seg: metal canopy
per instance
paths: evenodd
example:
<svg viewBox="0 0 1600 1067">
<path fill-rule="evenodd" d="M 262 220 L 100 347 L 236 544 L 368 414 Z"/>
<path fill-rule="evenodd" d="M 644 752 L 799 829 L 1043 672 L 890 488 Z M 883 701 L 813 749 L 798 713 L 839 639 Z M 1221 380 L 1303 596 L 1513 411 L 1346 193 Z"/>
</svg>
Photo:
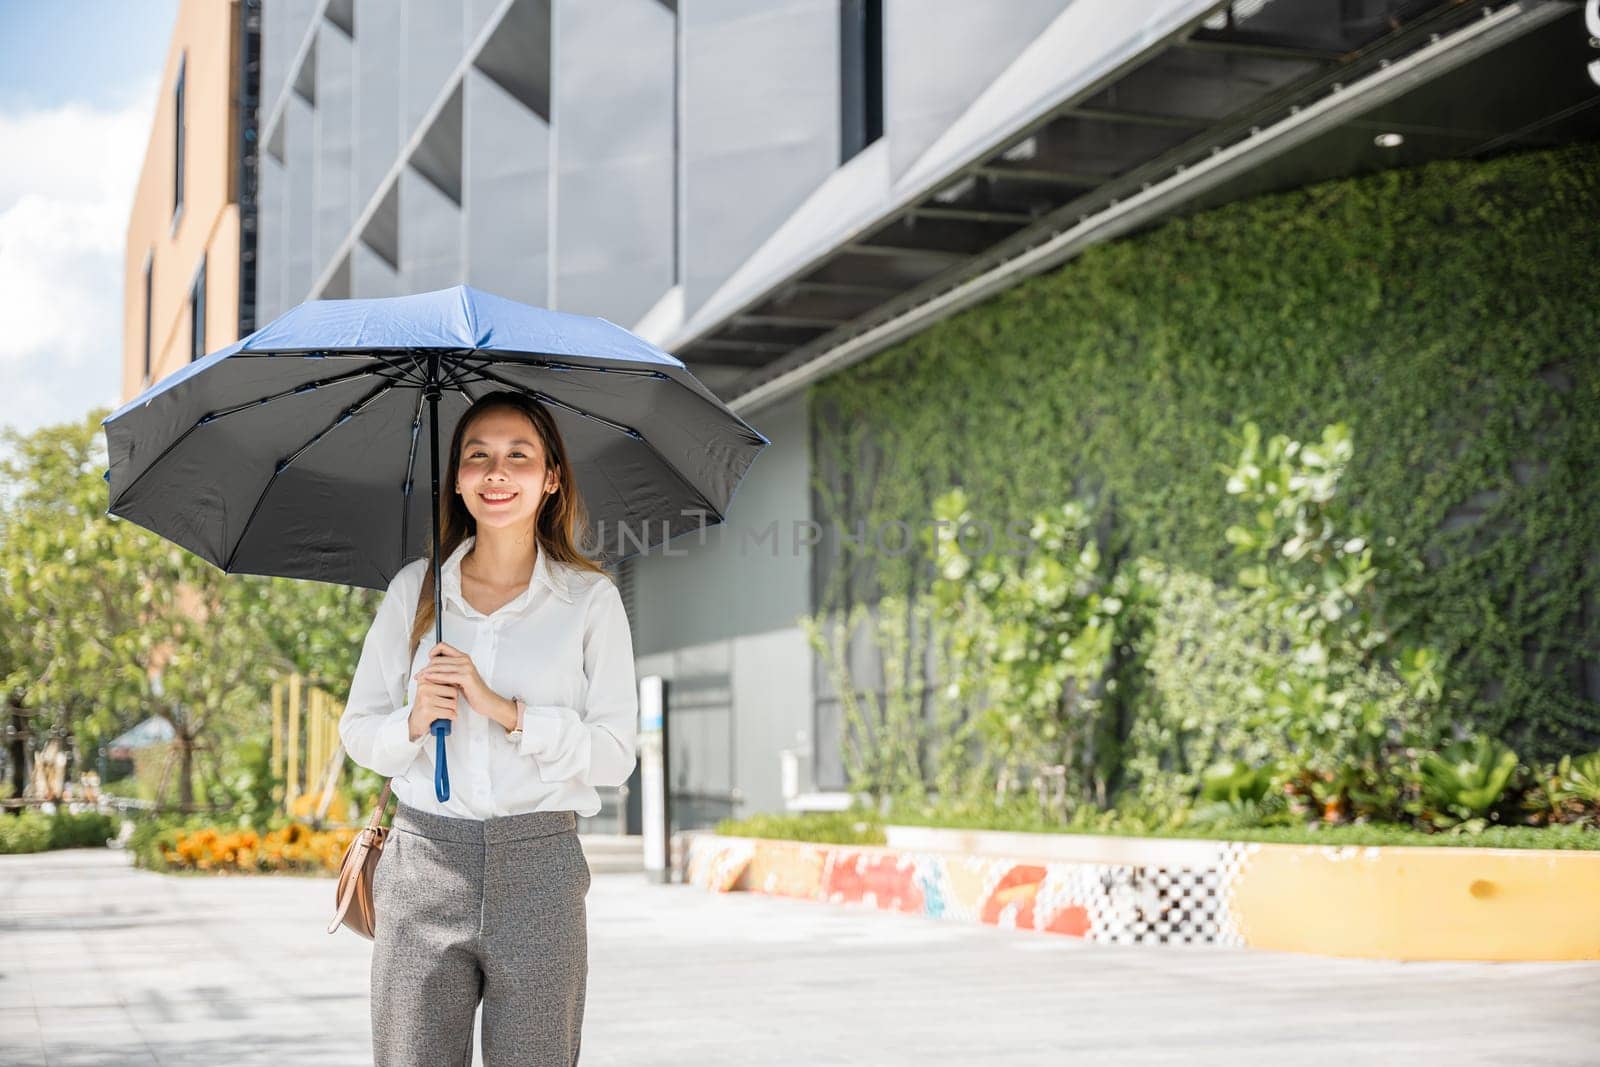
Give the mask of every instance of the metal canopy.
<svg viewBox="0 0 1600 1067">
<path fill-rule="evenodd" d="M 1600 137 L 1600 90 L 1586 77 L 1587 37 L 1578 5 L 1557 0 L 1485 7 L 1444 0 L 1372 0 L 1343 4 L 1253 0 L 1224 6 L 1177 37 L 1146 52 L 987 153 L 951 170 L 930 192 L 835 245 L 677 347 L 675 354 L 698 370 L 714 371 L 719 393 L 741 412 L 772 401 L 819 375 L 831 356 L 849 349 L 852 362 L 971 302 L 941 298 L 1072 226 L 1111 212 L 1155 183 L 1180 180 L 1186 171 L 1337 94 L 1344 99 L 1339 124 L 1232 169 L 1231 176 L 1171 197 L 1138 224 L 1312 182 L 1448 158 L 1480 158 L 1507 151 Z M 1408 58 L 1413 64 L 1401 95 L 1384 75 Z M 1458 38 L 1465 46 L 1448 62 L 1432 60 Z M 1370 111 L 1359 108 L 1364 82 L 1373 82 Z"/>
</svg>

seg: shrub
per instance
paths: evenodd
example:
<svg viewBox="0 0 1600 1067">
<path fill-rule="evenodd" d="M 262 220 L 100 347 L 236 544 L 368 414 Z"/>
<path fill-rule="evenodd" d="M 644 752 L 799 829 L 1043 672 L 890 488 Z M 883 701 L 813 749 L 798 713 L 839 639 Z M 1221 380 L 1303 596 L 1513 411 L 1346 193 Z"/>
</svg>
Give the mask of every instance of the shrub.
<svg viewBox="0 0 1600 1067">
<path fill-rule="evenodd" d="M 1216 763 L 1203 776 L 1200 794 L 1203 800 L 1215 802 L 1258 802 L 1265 798 L 1272 789 L 1277 772 L 1276 765 L 1270 764 L 1257 768 L 1239 761 Z"/>
<path fill-rule="evenodd" d="M 48 817 L 32 811 L 13 816 L 0 814 L 0 853 L 13 854 L 40 852 L 49 848 L 51 829 Z"/>
<path fill-rule="evenodd" d="M 121 819 L 108 813 L 94 812 L 59 812 L 51 818 L 49 849 L 84 847 L 105 847 L 109 839 L 115 836 Z"/>
<path fill-rule="evenodd" d="M 97 812 L 59 812 L 51 814 L 29 811 L 18 816 L 0 815 L 0 853 L 20 854 L 75 847 L 104 847 L 110 837 L 115 836 L 117 820 L 113 816 Z"/>
<path fill-rule="evenodd" d="M 1569 823 L 1586 824 L 1600 828 L 1600 751 L 1578 756 L 1565 756 L 1555 764 L 1546 763 L 1530 773 L 1532 780 L 1523 791 L 1521 806 L 1533 824 L 1542 826 Z"/>
<path fill-rule="evenodd" d="M 810 812 L 794 814 L 758 814 L 742 820 L 726 819 L 717 824 L 715 832 L 722 835 L 825 843 L 881 845 L 886 841 L 880 817 L 866 809 L 842 812 Z"/>
<path fill-rule="evenodd" d="M 1455 742 L 1441 752 L 1424 754 L 1419 764 L 1421 795 L 1416 812 L 1421 819 L 1441 828 L 1488 821 L 1494 814 L 1517 770 L 1518 760 L 1514 752 L 1490 738 L 1480 737 L 1473 742 Z"/>
<path fill-rule="evenodd" d="M 1562 802 L 1570 806 L 1574 815 L 1593 821 L 1600 818 L 1600 751 L 1580 756 L 1564 756 L 1558 765 L 1557 774 L 1559 780 L 1558 797 Z"/>
</svg>

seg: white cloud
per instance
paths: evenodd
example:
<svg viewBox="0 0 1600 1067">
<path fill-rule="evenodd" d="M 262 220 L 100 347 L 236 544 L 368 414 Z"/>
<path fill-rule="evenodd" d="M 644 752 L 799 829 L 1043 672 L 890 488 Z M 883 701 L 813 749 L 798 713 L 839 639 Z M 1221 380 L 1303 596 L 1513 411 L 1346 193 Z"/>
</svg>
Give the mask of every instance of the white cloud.
<svg viewBox="0 0 1600 1067">
<path fill-rule="evenodd" d="M 93 110 L 77 105 L 0 116 L 0 265 L 0 373 L 6 381 L 0 396 L 0 423 L 25 431 L 77 418 L 96 405 L 115 406 L 121 390 L 123 250 L 133 192 L 149 136 L 156 86 L 153 82 L 135 97 L 142 102 L 117 110 Z"/>
</svg>

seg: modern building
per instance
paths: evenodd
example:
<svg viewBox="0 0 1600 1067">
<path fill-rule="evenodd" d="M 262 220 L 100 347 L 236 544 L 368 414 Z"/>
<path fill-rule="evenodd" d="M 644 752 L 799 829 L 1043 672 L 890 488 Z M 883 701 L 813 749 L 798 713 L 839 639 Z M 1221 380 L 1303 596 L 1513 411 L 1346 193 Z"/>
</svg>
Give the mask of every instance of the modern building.
<svg viewBox="0 0 1600 1067">
<path fill-rule="evenodd" d="M 384 296 L 466 283 L 539 305 L 610 318 L 670 350 L 774 442 L 752 469 L 726 525 L 625 563 L 639 672 L 669 679 L 672 783 L 683 825 L 784 807 L 783 753 L 802 757 L 801 790 L 840 790 L 839 709 L 796 621 L 814 608 L 835 551 L 807 536 L 816 491 L 805 386 L 1097 244 L 1224 202 L 1362 172 L 1596 137 L 1600 120 L 1583 9 L 1569 0 L 1464 5 L 1458 0 L 761 0 L 265 0 L 262 20 L 257 318 L 263 322 L 303 299 Z M 157 169 L 140 198 L 171 199 Z M 160 353 L 186 336 L 180 322 L 159 334 Z M 233 319 L 213 298 L 210 322 Z"/>
<path fill-rule="evenodd" d="M 182 0 L 162 74 L 155 116 L 131 211 L 125 248 L 123 402 L 187 363 L 254 330 L 254 153 L 259 9 L 254 1 Z"/>
</svg>

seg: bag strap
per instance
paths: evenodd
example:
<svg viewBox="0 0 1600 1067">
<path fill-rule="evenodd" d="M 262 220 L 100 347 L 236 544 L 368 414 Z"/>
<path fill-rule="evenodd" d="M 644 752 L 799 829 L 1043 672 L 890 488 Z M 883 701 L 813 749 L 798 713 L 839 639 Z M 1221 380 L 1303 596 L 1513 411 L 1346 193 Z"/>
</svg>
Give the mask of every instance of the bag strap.
<svg viewBox="0 0 1600 1067">
<path fill-rule="evenodd" d="M 367 829 L 376 829 L 380 827 L 380 820 L 387 806 L 391 795 L 392 779 L 386 779 L 383 788 L 380 792 L 378 801 L 368 823 Z"/>
</svg>

